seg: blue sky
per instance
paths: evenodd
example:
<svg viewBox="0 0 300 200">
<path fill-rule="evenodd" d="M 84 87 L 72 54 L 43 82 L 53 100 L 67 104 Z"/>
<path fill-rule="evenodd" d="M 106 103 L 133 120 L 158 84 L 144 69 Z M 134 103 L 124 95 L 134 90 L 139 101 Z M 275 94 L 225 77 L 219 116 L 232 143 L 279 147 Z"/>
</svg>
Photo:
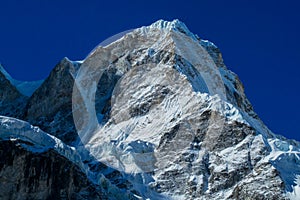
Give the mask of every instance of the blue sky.
<svg viewBox="0 0 300 200">
<path fill-rule="evenodd" d="M 66 0 L 2 0 L 0 4 L 0 61 L 14 78 L 22 80 L 33 80 L 46 78 L 57 62 L 66 56 L 73 60 L 81 60 L 100 42 L 113 35 L 126 30 L 150 24 L 159 19 L 171 20 L 177 18 L 184 22 L 192 32 L 197 34 L 202 38 L 212 41 L 221 49 L 226 66 L 239 75 L 245 87 L 245 91 L 255 110 L 270 129 L 287 137 L 300 140 L 299 113 L 300 91 L 299 87 L 300 61 L 300 0 L 266 0 L 262 1 L 256 0 L 205 0 L 165 1 L 161 0 L 143 1 L 128 1 Z"/>
</svg>

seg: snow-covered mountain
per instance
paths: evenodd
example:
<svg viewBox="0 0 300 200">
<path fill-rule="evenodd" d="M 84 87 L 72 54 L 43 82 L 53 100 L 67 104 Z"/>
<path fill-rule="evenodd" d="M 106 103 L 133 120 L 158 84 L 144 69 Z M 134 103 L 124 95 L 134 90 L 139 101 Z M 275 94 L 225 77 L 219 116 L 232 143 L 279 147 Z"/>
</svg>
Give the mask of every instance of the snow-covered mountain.
<svg viewBox="0 0 300 200">
<path fill-rule="evenodd" d="M 1 159 L 0 170 L 0 192 L 2 199 L 34 198 L 83 199 L 300 199 L 300 143 L 272 133 L 257 116 L 245 95 L 243 86 L 236 74 L 226 68 L 220 51 L 213 43 L 201 39 L 193 33 L 179 20 L 169 22 L 161 20 L 150 25 L 133 30 L 122 37 L 99 45 L 82 62 L 75 62 L 65 58 L 55 67 L 47 79 L 28 98 L 21 94 L 10 80 L 9 75 L 2 72 L 2 82 L 10 86 L 0 88 L 2 106 L 13 105 L 20 110 L 18 115 L 1 112 L 4 117 L 0 117 L 0 148 Z M 66 179 L 68 186 L 55 178 L 55 172 Z M 42 167 L 38 167 L 29 158 L 43 161 Z M 56 171 L 50 171 L 59 164 L 64 164 Z M 25 169 L 14 175 L 19 168 Z M 22 106 L 14 103 L 22 101 Z"/>
</svg>

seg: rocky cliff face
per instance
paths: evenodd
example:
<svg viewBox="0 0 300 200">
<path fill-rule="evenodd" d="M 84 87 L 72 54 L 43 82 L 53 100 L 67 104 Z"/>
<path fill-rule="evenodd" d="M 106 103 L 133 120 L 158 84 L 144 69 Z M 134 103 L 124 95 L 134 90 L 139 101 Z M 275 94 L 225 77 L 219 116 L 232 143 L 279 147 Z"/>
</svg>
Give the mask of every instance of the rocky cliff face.
<svg viewBox="0 0 300 200">
<path fill-rule="evenodd" d="M 43 83 L 32 95 L 27 101 L 26 110 L 23 119 L 29 122 L 34 125 L 38 126 L 44 130 L 61 139 L 66 143 L 69 144 L 76 141 L 77 135 L 73 121 L 72 110 L 72 93 L 74 82 L 74 77 L 76 72 L 80 65 L 80 63 L 71 61 L 65 58 L 58 63 L 48 77 Z"/>
<path fill-rule="evenodd" d="M 97 46 L 83 62 L 73 62 L 65 58 L 56 66 L 49 76 L 28 100 L 18 93 L 15 88 L 3 87 L 2 99 L 11 98 L 10 102 L 17 102 L 17 98 L 23 98 L 26 106 L 20 118 L 40 127 L 43 131 L 17 119 L 0 117 L 1 149 L 0 182 L 3 186 L 2 198 L 17 198 L 24 194 L 29 198 L 66 198 L 89 199 L 93 198 L 124 199 L 295 199 L 299 197 L 300 164 L 300 143 L 273 134 L 263 123 L 254 111 L 244 92 L 244 88 L 237 75 L 226 68 L 219 49 L 212 43 L 201 39 L 189 31 L 183 23 L 177 20 L 170 22 L 161 20 L 149 26 L 136 29 L 105 47 Z M 21 171 L 18 166 L 24 166 Z"/>
<path fill-rule="evenodd" d="M 3 199 L 106 199 L 103 195 L 100 190 L 96 188 L 81 170 L 79 167 L 64 157 L 51 150 L 44 153 L 34 152 L 29 151 L 21 147 L 22 141 L 17 140 L 13 141 L 2 141 L 0 144 L 0 157 L 5 159 L 1 159 L 0 168 L 0 198 Z"/>
<path fill-rule="evenodd" d="M 3 72 L 3 70 L 0 70 L 0 83 L 1 81 L 0 88 L 0 114 L 5 116 L 18 117 L 16 118 L 21 117 L 21 116 L 24 111 L 24 109 L 27 98 L 19 92 L 15 86 L 9 81 Z M 0 68 L 3 69 L 1 65 L 0 64 Z"/>
</svg>

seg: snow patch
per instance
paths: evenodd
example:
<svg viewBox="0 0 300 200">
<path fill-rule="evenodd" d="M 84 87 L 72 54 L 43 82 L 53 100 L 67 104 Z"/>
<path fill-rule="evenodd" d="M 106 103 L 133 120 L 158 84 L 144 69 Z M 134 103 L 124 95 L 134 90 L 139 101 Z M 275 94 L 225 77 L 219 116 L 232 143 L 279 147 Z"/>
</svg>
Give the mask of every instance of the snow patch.
<svg viewBox="0 0 300 200">
<path fill-rule="evenodd" d="M 148 32 L 154 30 L 152 29 L 157 29 L 162 30 L 168 32 L 172 30 L 178 32 L 180 32 L 186 35 L 196 41 L 198 37 L 191 32 L 184 23 L 177 19 L 170 21 L 159 20 L 149 26 L 144 26 L 140 28 L 142 30 Z"/>
<path fill-rule="evenodd" d="M 67 145 L 57 138 L 44 132 L 37 127 L 33 126 L 26 122 L 18 119 L 2 116 L 0 116 L 0 140 L 17 140 L 19 139 L 23 141 L 28 142 L 33 145 L 21 144 L 24 148 L 32 152 L 45 152 L 51 149 L 55 150 L 57 152 L 61 155 L 67 158 L 74 163 L 76 163 L 81 169 L 85 169 L 81 161 L 80 155 L 76 153 L 75 148 Z"/>
<path fill-rule="evenodd" d="M 299 200 L 300 198 L 300 175 L 297 175 L 297 176 L 294 183 L 295 183 L 295 186 L 292 187 L 292 192 L 288 192 L 287 195 L 288 198 L 290 198 L 290 200 Z"/>
</svg>

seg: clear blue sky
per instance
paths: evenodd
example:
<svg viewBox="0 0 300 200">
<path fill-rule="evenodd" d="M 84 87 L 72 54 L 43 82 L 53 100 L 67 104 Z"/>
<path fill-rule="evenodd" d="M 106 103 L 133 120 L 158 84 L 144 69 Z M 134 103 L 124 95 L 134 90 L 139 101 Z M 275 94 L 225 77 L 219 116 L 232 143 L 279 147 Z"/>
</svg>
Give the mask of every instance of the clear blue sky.
<svg viewBox="0 0 300 200">
<path fill-rule="evenodd" d="M 46 78 L 57 62 L 66 56 L 73 60 L 83 59 L 98 43 L 117 33 L 144 25 L 148 25 L 159 19 L 171 20 L 177 18 L 186 23 L 190 30 L 202 38 L 211 40 L 221 49 L 225 62 L 229 69 L 237 73 L 245 86 L 246 93 L 253 105 L 255 110 L 272 131 L 300 141 L 300 109 L 299 105 L 300 99 L 299 77 L 300 73 L 300 1 L 296 0 L 202 0 L 166 1 L 162 0 L 138 1 L 60 0 L 1 0 L 0 5 L 0 61 L 14 78 L 22 80 L 33 80 Z"/>
</svg>

